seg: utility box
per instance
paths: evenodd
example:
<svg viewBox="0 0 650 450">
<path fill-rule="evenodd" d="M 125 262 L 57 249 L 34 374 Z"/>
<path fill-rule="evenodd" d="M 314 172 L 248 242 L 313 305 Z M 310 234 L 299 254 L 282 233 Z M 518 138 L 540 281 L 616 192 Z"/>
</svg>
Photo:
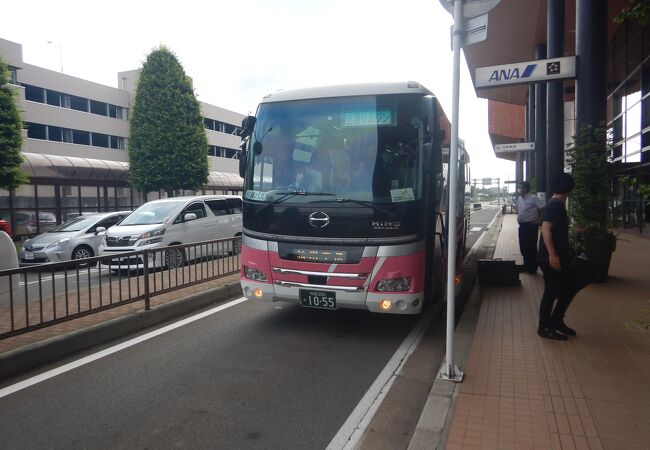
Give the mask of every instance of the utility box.
<svg viewBox="0 0 650 450">
<path fill-rule="evenodd" d="M 504 286 L 519 286 L 521 283 L 519 277 L 519 272 L 514 260 L 506 260 L 496 259 L 492 260 L 484 259 L 480 259 L 478 262 L 478 270 L 479 282 L 481 285 Z"/>
</svg>

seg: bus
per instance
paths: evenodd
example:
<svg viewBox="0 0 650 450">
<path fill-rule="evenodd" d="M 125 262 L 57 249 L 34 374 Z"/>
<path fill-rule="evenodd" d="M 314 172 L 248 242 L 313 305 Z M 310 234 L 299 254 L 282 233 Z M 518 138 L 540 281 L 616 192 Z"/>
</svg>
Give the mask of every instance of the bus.
<svg viewBox="0 0 650 450">
<path fill-rule="evenodd" d="M 252 300 L 295 303 L 307 308 L 334 309 L 364 309 L 376 313 L 419 314 L 426 303 L 440 299 L 446 278 L 444 252 L 448 152 L 445 148 L 449 123 L 435 96 L 418 82 L 404 82 L 323 87 L 274 92 L 262 99 L 255 116 L 247 116 L 242 123 L 242 151 L 240 173 L 244 179 L 243 236 L 240 279 L 245 298 Z M 459 157 L 458 210 L 458 266 L 463 257 L 469 214 L 465 201 L 468 155 L 462 150 Z"/>
</svg>

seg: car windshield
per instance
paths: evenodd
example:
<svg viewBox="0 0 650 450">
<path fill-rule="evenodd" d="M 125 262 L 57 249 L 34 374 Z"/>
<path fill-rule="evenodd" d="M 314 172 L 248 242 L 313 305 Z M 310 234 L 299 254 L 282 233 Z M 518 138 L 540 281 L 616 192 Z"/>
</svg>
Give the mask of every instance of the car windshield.
<svg viewBox="0 0 650 450">
<path fill-rule="evenodd" d="M 248 162 L 249 166 L 245 197 L 250 200 L 273 202 L 288 193 L 299 192 L 305 194 L 286 197 L 286 201 L 301 202 L 330 201 L 342 199 L 380 203 L 395 203 L 415 200 L 421 197 L 422 183 L 421 151 L 424 130 L 417 95 L 384 95 L 269 103 L 262 104 L 259 109 Z"/>
<path fill-rule="evenodd" d="M 177 212 L 185 203 L 184 201 L 174 202 L 173 200 L 169 202 L 153 202 L 143 205 L 137 209 L 121 222 L 120 226 L 160 224 L 165 222 Z"/>
<path fill-rule="evenodd" d="M 80 231 L 93 225 L 98 219 L 97 217 L 81 216 L 68 221 L 57 227 L 53 229 L 48 231 L 49 233 L 66 232 L 71 232 Z"/>
</svg>

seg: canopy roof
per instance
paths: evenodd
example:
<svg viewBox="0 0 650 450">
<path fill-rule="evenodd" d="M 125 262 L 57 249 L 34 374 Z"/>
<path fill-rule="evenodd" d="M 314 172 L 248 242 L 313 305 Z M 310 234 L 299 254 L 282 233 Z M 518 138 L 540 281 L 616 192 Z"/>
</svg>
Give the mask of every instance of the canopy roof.
<svg viewBox="0 0 650 450">
<path fill-rule="evenodd" d="M 126 183 L 128 182 L 128 170 L 129 166 L 128 162 L 111 161 L 77 157 L 31 153 L 23 153 L 24 161 L 21 168 L 30 178 L 102 182 L 108 181 Z M 244 181 L 236 174 L 217 171 L 209 171 L 206 187 L 217 189 L 241 189 Z"/>
</svg>

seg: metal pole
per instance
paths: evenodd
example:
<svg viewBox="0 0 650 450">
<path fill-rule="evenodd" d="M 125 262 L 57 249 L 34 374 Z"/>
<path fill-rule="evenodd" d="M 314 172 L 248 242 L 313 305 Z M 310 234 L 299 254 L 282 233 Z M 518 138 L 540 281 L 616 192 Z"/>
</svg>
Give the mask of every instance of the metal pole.
<svg viewBox="0 0 650 450">
<path fill-rule="evenodd" d="M 500 178 L 497 178 L 498 189 L 497 200 L 497 206 L 500 207 L 501 194 L 500 183 Z"/>
<path fill-rule="evenodd" d="M 454 0 L 454 24 L 452 45 L 453 53 L 453 79 L 452 102 L 451 135 L 451 141 L 449 157 L 449 194 L 448 213 L 447 266 L 447 313 L 446 346 L 446 359 L 444 369 L 439 376 L 442 379 L 453 381 L 462 381 L 463 374 L 454 364 L 453 342 L 455 323 L 455 295 L 456 255 L 457 237 L 456 233 L 457 225 L 457 211 L 456 186 L 458 178 L 458 141 L 459 119 L 459 89 L 460 67 L 460 54 L 462 33 L 463 7 L 463 0 Z"/>
</svg>

